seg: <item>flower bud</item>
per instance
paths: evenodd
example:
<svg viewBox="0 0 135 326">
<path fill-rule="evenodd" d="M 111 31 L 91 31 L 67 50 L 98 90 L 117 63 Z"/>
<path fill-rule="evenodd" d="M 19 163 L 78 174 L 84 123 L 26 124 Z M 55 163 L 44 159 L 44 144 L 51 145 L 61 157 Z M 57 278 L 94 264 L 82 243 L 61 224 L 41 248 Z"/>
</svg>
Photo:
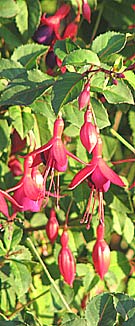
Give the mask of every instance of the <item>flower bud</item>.
<svg viewBox="0 0 135 326">
<path fill-rule="evenodd" d="M 93 261 L 96 272 L 98 273 L 101 279 L 103 279 L 105 274 L 107 273 L 110 263 L 110 250 L 108 245 L 103 238 L 104 234 L 104 226 L 101 224 L 100 224 L 97 229 L 97 240 L 94 246 L 92 256 Z"/>
<path fill-rule="evenodd" d="M 88 0 L 83 0 L 82 5 L 82 14 L 85 20 L 86 19 L 88 22 L 89 24 L 91 20 L 91 9 L 87 1 Z"/>
<path fill-rule="evenodd" d="M 60 272 L 64 279 L 64 281 L 72 287 L 75 276 L 76 271 L 76 267 L 74 258 L 72 253 L 68 246 L 68 236 L 67 231 L 63 231 L 61 238 L 61 241 L 62 247 L 59 253 L 58 259 L 58 263 Z"/>
<path fill-rule="evenodd" d="M 90 154 L 92 152 L 97 142 L 97 134 L 95 126 L 93 125 L 91 121 L 92 121 L 92 114 L 90 110 L 88 110 L 85 112 L 84 119 L 84 123 L 82 127 L 81 126 L 80 134 L 80 138 L 83 145 L 87 150 Z"/>
<path fill-rule="evenodd" d="M 48 52 L 46 56 L 46 59 L 45 59 L 47 67 L 53 69 L 54 69 L 56 65 L 56 56 L 53 50 L 52 50 L 48 51 Z"/>
<path fill-rule="evenodd" d="M 89 104 L 90 96 L 90 85 L 89 80 L 85 85 L 83 90 L 81 92 L 78 99 L 79 109 L 80 110 L 81 110 L 86 106 Z"/>
<path fill-rule="evenodd" d="M 50 217 L 46 225 L 46 232 L 49 239 L 52 244 L 54 243 L 58 235 L 58 233 L 59 225 L 57 220 L 56 215 L 54 208 L 52 208 L 50 212 Z"/>
</svg>

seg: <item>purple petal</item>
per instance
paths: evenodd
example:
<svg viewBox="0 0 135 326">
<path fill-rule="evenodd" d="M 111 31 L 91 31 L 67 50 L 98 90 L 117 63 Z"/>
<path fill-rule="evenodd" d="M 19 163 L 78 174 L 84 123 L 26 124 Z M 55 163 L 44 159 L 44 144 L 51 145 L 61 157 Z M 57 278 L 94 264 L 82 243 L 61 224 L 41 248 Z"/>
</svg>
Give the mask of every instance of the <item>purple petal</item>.
<svg viewBox="0 0 135 326">
<path fill-rule="evenodd" d="M 70 191 L 71 190 L 73 189 L 81 183 L 95 170 L 96 166 L 96 164 L 89 164 L 89 165 L 85 167 L 77 173 L 71 182 L 69 186 Z"/>
</svg>

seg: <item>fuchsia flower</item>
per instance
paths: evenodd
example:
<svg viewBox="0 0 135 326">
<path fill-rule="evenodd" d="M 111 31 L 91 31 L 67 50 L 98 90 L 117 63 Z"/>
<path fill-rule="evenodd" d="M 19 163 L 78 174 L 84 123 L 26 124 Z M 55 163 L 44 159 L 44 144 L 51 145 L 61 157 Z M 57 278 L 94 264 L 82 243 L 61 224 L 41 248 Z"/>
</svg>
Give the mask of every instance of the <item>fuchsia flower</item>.
<svg viewBox="0 0 135 326">
<path fill-rule="evenodd" d="M 58 259 L 58 263 L 61 275 L 63 276 L 65 282 L 69 284 L 72 287 L 75 276 L 76 271 L 76 267 L 74 258 L 72 253 L 68 246 L 68 240 L 69 240 L 67 231 L 65 230 L 64 230 L 61 236 L 61 243 L 62 247 L 59 253 Z"/>
<path fill-rule="evenodd" d="M 46 225 L 46 232 L 49 239 L 52 244 L 54 243 L 58 235 L 59 225 L 59 224 L 56 217 L 56 213 L 54 209 L 55 208 L 51 208 L 50 215 L 50 217 Z"/>
<path fill-rule="evenodd" d="M 83 161 L 78 158 L 73 154 L 66 149 L 62 141 L 62 135 L 64 127 L 64 123 L 63 119 L 59 116 L 55 121 L 54 124 L 53 137 L 50 139 L 48 143 L 28 154 L 26 157 L 33 157 L 33 162 L 31 166 L 33 167 L 39 165 L 40 163 L 44 163 L 46 167 L 45 168 L 44 178 L 45 190 L 45 194 L 47 194 L 51 195 L 51 189 L 53 185 L 54 187 L 54 197 L 55 195 L 58 200 L 59 196 L 59 172 L 65 172 L 67 168 L 68 162 L 67 156 L 71 157 L 79 162 L 84 163 Z M 50 185 L 48 191 L 46 189 L 46 183 L 49 173 L 51 174 L 51 178 Z M 56 171 L 58 172 L 57 183 L 57 187 L 55 187 L 54 180 L 54 172 Z"/>
<path fill-rule="evenodd" d="M 42 176 L 40 172 L 35 167 L 31 167 L 33 160 L 33 156 L 29 155 L 24 161 L 24 175 L 16 186 L 7 190 L 7 192 L 9 192 L 13 191 L 14 193 L 13 197 L 21 206 L 21 208 L 14 207 L 14 211 L 25 211 L 30 210 L 28 211 L 36 212 L 40 211 L 41 206 L 45 195 L 44 186 L 44 181 Z"/>
<path fill-rule="evenodd" d="M 88 185 L 91 189 L 91 191 L 87 206 L 86 211 L 82 220 L 80 221 L 83 222 L 88 223 L 87 228 L 89 229 L 92 216 L 94 209 L 96 199 L 98 199 L 99 203 L 99 208 L 98 212 L 100 220 L 103 222 L 104 220 L 103 196 L 104 192 L 108 191 L 111 182 L 121 187 L 125 186 L 123 182 L 119 176 L 110 168 L 108 166 L 105 162 L 102 157 L 102 142 L 100 137 L 98 135 L 98 138 L 97 143 L 92 152 L 93 156 L 91 162 L 85 167 L 77 173 L 71 182 L 68 189 L 72 190 L 85 180 L 87 181 Z M 90 214 L 90 207 L 92 202 L 92 198 L 94 195 L 94 201 L 92 209 L 92 211 Z"/>
<path fill-rule="evenodd" d="M 21 164 L 19 160 L 13 155 L 11 156 L 10 157 L 8 163 L 8 167 L 9 167 L 13 175 L 14 176 L 18 176 L 23 174 L 23 172 Z"/>
<path fill-rule="evenodd" d="M 90 98 L 90 82 L 88 81 L 84 86 L 84 88 L 81 92 L 78 98 L 79 110 L 81 110 L 86 106 L 89 104 Z"/>
<path fill-rule="evenodd" d="M 1 211 L 3 215 L 7 217 L 8 221 L 12 221 L 15 217 L 17 215 L 13 213 L 10 217 L 9 215 L 8 206 L 6 202 L 6 200 L 10 201 L 13 206 L 14 204 L 14 208 L 15 206 L 17 210 L 20 209 L 22 209 L 22 206 L 17 203 L 15 199 L 12 197 L 6 192 L 0 189 L 0 213 Z"/>
<path fill-rule="evenodd" d="M 84 115 L 84 123 L 80 130 L 80 139 L 83 145 L 87 150 L 90 154 L 92 152 L 97 142 L 97 132 L 95 127 L 92 123 L 92 113 L 89 106 Z"/>
<path fill-rule="evenodd" d="M 94 265 L 96 271 L 99 275 L 102 280 L 107 272 L 110 264 L 110 250 L 108 244 L 105 242 L 104 237 L 104 226 L 103 224 L 99 224 L 97 228 L 97 240 L 94 246 L 92 254 L 92 257 Z"/>
<path fill-rule="evenodd" d="M 91 20 L 91 9 L 87 1 L 88 0 L 82 0 L 82 12 L 83 16 L 88 22 L 89 24 Z"/>
</svg>

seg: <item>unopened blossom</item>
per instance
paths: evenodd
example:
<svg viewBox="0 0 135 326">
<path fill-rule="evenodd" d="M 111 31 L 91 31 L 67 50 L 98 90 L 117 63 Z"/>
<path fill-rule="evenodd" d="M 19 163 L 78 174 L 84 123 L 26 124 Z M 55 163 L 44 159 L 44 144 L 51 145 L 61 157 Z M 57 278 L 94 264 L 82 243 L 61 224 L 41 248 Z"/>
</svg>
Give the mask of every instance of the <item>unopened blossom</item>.
<svg viewBox="0 0 135 326">
<path fill-rule="evenodd" d="M 56 217 L 56 213 L 54 208 L 51 208 L 50 215 L 50 216 L 46 225 L 46 232 L 49 239 L 52 244 L 54 243 L 58 235 L 59 225 L 58 221 Z"/>
<path fill-rule="evenodd" d="M 108 245 L 104 239 L 104 226 L 103 224 L 99 224 L 97 228 L 97 239 L 93 249 L 92 256 L 93 261 L 96 272 L 98 273 L 101 279 L 103 279 L 105 274 L 106 274 L 109 268 L 110 262 L 110 250 Z"/>
<path fill-rule="evenodd" d="M 92 124 L 92 113 L 90 109 L 88 108 L 85 113 L 84 116 L 84 123 L 81 128 L 80 131 L 80 139 L 83 145 L 87 150 L 90 154 L 92 152 L 97 142 L 98 138 L 96 129 L 95 125 Z"/>
<path fill-rule="evenodd" d="M 14 219 L 16 215 L 16 214 L 13 213 L 11 216 L 9 215 L 8 206 L 6 200 L 10 202 L 12 206 L 13 204 L 14 208 L 15 206 L 17 210 L 22 209 L 22 207 L 14 198 L 10 196 L 7 192 L 0 189 L 0 212 L 2 212 L 2 213 L 6 218 L 7 216 L 8 221 L 10 221 Z"/>
<path fill-rule="evenodd" d="M 88 81 L 84 86 L 84 87 L 80 94 L 78 98 L 79 110 L 81 110 L 89 104 L 90 98 L 90 82 Z"/>
<path fill-rule="evenodd" d="M 89 24 L 91 20 L 91 9 L 89 5 L 87 0 L 82 0 L 82 14 L 85 20 L 86 19 L 88 22 Z"/>
<path fill-rule="evenodd" d="M 8 192 L 14 192 L 13 197 L 21 206 L 21 208 L 14 207 L 14 211 L 25 211 L 30 210 L 28 211 L 36 212 L 40 211 L 41 206 L 45 195 L 44 185 L 44 181 L 42 176 L 41 174 L 36 167 L 31 167 L 33 161 L 33 157 L 32 156 L 28 156 L 24 161 L 24 173 L 21 179 L 17 185 L 12 188 L 8 189 Z"/>
<path fill-rule="evenodd" d="M 103 223 L 104 219 L 103 194 L 103 193 L 109 190 L 110 184 L 111 183 L 115 184 L 121 187 L 125 186 L 123 181 L 122 180 L 105 162 L 102 157 L 102 142 L 100 137 L 98 137 L 98 140 L 96 145 L 93 150 L 92 154 L 93 156 L 91 162 L 76 174 L 69 186 L 69 189 L 72 190 L 75 188 L 84 181 L 86 180 L 91 190 L 90 195 L 86 209 L 85 213 L 81 222 L 83 222 L 87 223 L 87 228 L 89 229 L 92 217 L 94 210 L 96 200 L 98 200 L 99 204 L 98 212 L 99 216 L 99 218 Z M 94 196 L 94 200 L 93 205 L 92 203 L 92 199 Z M 90 213 L 90 211 L 91 205 L 92 205 L 92 208 Z"/>
<path fill-rule="evenodd" d="M 69 240 L 67 230 L 64 230 L 61 236 L 61 243 L 62 247 L 59 253 L 58 258 L 58 263 L 60 272 L 64 279 L 64 281 L 72 287 L 74 281 L 76 270 L 76 266 L 74 258 L 72 253 L 69 247 L 68 246 L 68 242 Z"/>
<path fill-rule="evenodd" d="M 51 26 L 40 25 L 36 31 L 35 32 L 33 36 L 33 40 L 40 44 L 49 45 L 51 44 L 54 39 L 55 35 L 54 30 Z"/>
<path fill-rule="evenodd" d="M 66 149 L 62 141 L 62 135 L 64 127 L 64 122 L 61 116 L 60 116 L 55 120 L 54 124 L 53 137 L 49 140 L 47 144 L 44 145 L 30 153 L 25 157 L 27 157 L 31 156 L 34 157 L 32 165 L 32 167 L 39 165 L 40 163 L 44 163 L 45 165 L 44 177 L 45 191 L 46 194 L 51 195 L 51 190 L 53 186 L 54 188 L 54 197 L 55 195 L 58 200 L 59 196 L 59 172 L 65 172 L 67 168 L 68 164 L 68 161 L 67 156 L 69 156 L 78 161 L 82 163 L 84 163 L 83 161 L 78 158 L 73 154 Z M 50 184 L 47 191 L 47 185 L 46 184 L 48 175 L 50 174 L 51 176 Z M 54 180 L 54 174 L 56 170 L 57 172 L 57 185 L 55 185 Z"/>
<path fill-rule="evenodd" d="M 22 166 L 19 160 L 13 155 L 11 156 L 10 157 L 8 162 L 8 166 L 11 171 L 13 175 L 14 176 L 18 176 L 23 174 Z"/>
</svg>

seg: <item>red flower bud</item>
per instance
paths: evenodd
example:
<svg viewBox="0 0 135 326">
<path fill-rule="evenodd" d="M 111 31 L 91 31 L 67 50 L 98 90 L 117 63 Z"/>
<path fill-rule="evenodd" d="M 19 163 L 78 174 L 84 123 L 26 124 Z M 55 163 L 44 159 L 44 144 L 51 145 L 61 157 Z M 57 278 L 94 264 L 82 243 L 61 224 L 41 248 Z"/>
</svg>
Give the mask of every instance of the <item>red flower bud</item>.
<svg viewBox="0 0 135 326">
<path fill-rule="evenodd" d="M 103 238 L 104 233 L 104 229 L 103 225 L 99 225 L 97 229 L 97 237 L 98 237 L 93 249 L 92 257 L 94 265 L 96 271 L 99 275 L 102 280 L 107 272 L 110 264 L 110 250 L 108 245 Z"/>
<path fill-rule="evenodd" d="M 86 106 L 89 104 L 90 96 L 90 85 L 89 81 L 85 84 L 84 88 L 80 94 L 78 99 L 79 109 L 80 110 L 81 110 Z"/>
<path fill-rule="evenodd" d="M 90 154 L 92 152 L 97 142 L 97 134 L 95 126 L 93 125 L 91 121 L 92 121 L 92 114 L 90 110 L 89 109 L 85 112 L 84 119 L 84 123 L 82 127 L 81 126 L 80 134 L 80 138 L 83 145 L 87 150 Z"/>
<path fill-rule="evenodd" d="M 61 238 L 61 241 L 62 247 L 59 253 L 58 259 L 58 263 L 60 272 L 63 277 L 65 282 L 71 286 L 73 285 L 73 282 L 75 277 L 76 267 L 74 258 L 72 253 L 68 246 L 68 236 L 67 231 L 63 231 Z"/>
<path fill-rule="evenodd" d="M 88 0 L 83 0 L 82 5 L 82 14 L 84 18 L 88 21 L 89 24 L 91 20 L 91 9 L 87 1 Z"/>
<path fill-rule="evenodd" d="M 49 239 L 52 244 L 54 243 L 58 235 L 58 233 L 59 225 L 57 220 L 56 215 L 54 208 L 52 208 L 50 212 L 50 217 L 46 225 L 46 232 Z"/>
</svg>

